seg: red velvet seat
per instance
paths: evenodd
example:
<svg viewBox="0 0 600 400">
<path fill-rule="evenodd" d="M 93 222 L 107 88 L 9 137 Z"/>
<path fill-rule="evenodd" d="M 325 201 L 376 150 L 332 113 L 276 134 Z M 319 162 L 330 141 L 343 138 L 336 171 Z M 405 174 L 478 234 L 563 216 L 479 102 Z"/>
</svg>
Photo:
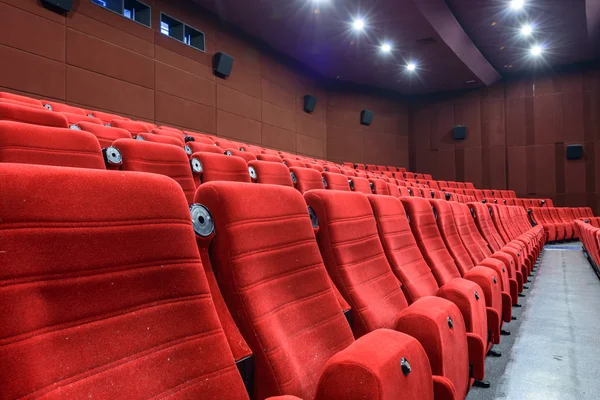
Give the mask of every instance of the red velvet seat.
<svg viewBox="0 0 600 400">
<path fill-rule="evenodd" d="M 90 133 L 64 128 L 60 128 L 27 124 L 9 121 L 0 121 L 0 163 L 18 163 L 98 169 L 106 169 L 100 145 L 96 137 Z"/>
<path fill-rule="evenodd" d="M 303 198 L 296 190 L 280 186 L 252 185 L 229 182 L 213 182 L 199 187 L 195 200 L 211 212 L 216 234 L 210 241 L 211 262 L 222 293 L 242 333 L 246 337 L 255 357 L 254 396 L 260 399 L 273 395 L 296 395 L 304 399 L 382 399 L 403 398 L 432 400 L 433 386 L 425 352 L 415 340 L 404 334 L 390 330 L 377 330 L 355 341 L 323 263 Z M 403 375 L 402 358 L 410 362 L 412 373 Z M 456 321 L 456 331 L 460 331 L 460 322 Z"/>
<path fill-rule="evenodd" d="M 289 169 L 280 162 L 273 162 L 256 160 L 248 161 L 248 167 L 250 172 L 250 176 L 253 182 L 265 184 L 272 184 L 293 187 L 293 183 L 291 177 Z"/>
<path fill-rule="evenodd" d="M 370 179 L 369 182 L 372 192 L 378 195 L 385 195 L 390 196 L 391 194 L 388 182 L 385 181 L 380 179 Z M 395 196 L 398 197 L 400 196 Z"/>
<path fill-rule="evenodd" d="M 193 153 L 190 157 L 190 162 L 195 176 L 199 180 L 195 183 L 199 185 L 214 181 L 226 181 L 251 183 L 251 178 L 247 163 L 242 158 L 235 156 L 231 156 L 206 152 Z"/>
<path fill-rule="evenodd" d="M 116 120 L 111 121 L 109 125 L 110 126 L 127 130 L 134 136 L 143 133 L 149 133 L 152 129 L 146 122 L 126 120 L 114 119 Z"/>
<path fill-rule="evenodd" d="M 95 399 L 202 398 L 236 400 L 248 397 L 215 311 L 196 245 L 187 202 L 176 182 L 160 175 L 12 164 L 2 164 L 0 168 L 0 186 L 3 190 L 3 205 L 0 209 L 0 240 L 4 254 L 0 278 L 3 282 L 0 363 L 0 384 L 3 398 Z"/>
<path fill-rule="evenodd" d="M 283 158 L 283 163 L 289 168 L 293 167 L 297 167 L 306 168 L 305 163 L 299 160 L 297 160 L 289 158 Z"/>
<path fill-rule="evenodd" d="M 121 169 L 125 171 L 133 171 L 150 173 L 164 175 L 174 179 L 179 184 L 189 203 L 193 202 L 193 197 L 196 187 L 187 155 L 182 147 L 157 143 L 146 141 L 127 139 L 119 139 L 114 142 L 112 147 L 116 148 L 120 153 L 122 161 Z"/>
<path fill-rule="evenodd" d="M 78 107 L 72 106 L 62 103 L 44 100 L 41 100 L 42 105 L 46 108 L 51 111 L 68 113 L 83 116 L 87 116 L 87 112 L 83 109 Z"/>
<path fill-rule="evenodd" d="M 236 156 L 241 158 L 248 162 L 256 159 L 255 155 L 252 153 L 239 150 L 232 148 L 228 148 L 224 150 L 224 154 L 230 156 Z"/>
<path fill-rule="evenodd" d="M 368 178 L 358 177 L 350 177 L 347 181 L 351 191 L 359 192 L 365 194 L 372 194 L 373 192 L 370 184 Z"/>
<path fill-rule="evenodd" d="M 94 135 L 98 140 L 102 148 L 106 148 L 112 145 L 113 142 L 118 139 L 132 139 L 131 133 L 123 129 L 115 128 L 88 122 L 81 122 L 75 125 L 77 128 L 71 125 L 71 129 L 77 129 L 88 132 Z"/>
<path fill-rule="evenodd" d="M 301 167 L 289 167 L 291 177 L 295 188 L 302 193 L 303 193 L 309 190 L 318 189 L 325 189 L 323 177 L 317 170 Z"/>
<path fill-rule="evenodd" d="M 323 167 L 323 171 L 325 172 L 329 172 L 341 174 L 342 173 L 340 168 L 336 166 L 332 165 L 324 165 Z"/>
<path fill-rule="evenodd" d="M 326 172 L 322 172 L 322 180 L 324 187 L 313 187 L 316 189 L 322 189 L 324 188 L 329 190 L 350 191 L 351 189 L 349 183 L 351 179 L 355 179 L 355 177 L 347 177 L 344 175 L 334 173 Z"/>
<path fill-rule="evenodd" d="M 27 105 L 22 105 L 4 102 L 0 102 L 0 120 L 17 122 L 62 128 L 68 128 L 69 124 L 66 116 L 60 113 L 56 113 L 45 109 L 34 108 Z"/>
<path fill-rule="evenodd" d="M 110 124 L 111 121 L 116 120 L 126 120 L 126 118 L 113 114 L 100 111 L 90 111 L 88 110 L 86 115 L 100 119 L 103 123 L 104 125 L 109 124 Z"/>
<path fill-rule="evenodd" d="M 166 136 L 177 140 L 181 142 L 181 146 L 185 146 L 185 138 L 183 132 L 179 132 L 167 129 L 153 128 L 150 133 L 161 136 Z"/>
<path fill-rule="evenodd" d="M 176 146 L 180 148 L 184 147 L 183 143 L 179 140 L 172 137 L 150 133 L 138 133 L 134 135 L 136 140 L 137 140 L 170 145 Z"/>
<path fill-rule="evenodd" d="M 206 152 L 218 154 L 222 155 L 224 154 L 224 150 L 215 144 L 207 144 L 200 142 L 187 142 L 184 148 L 187 154 L 190 156 L 195 153 L 200 152 Z"/>
<path fill-rule="evenodd" d="M 6 99 L 12 101 L 29 104 L 32 105 L 42 105 L 41 101 L 37 99 L 34 99 L 29 97 L 11 93 L 7 92 L 0 92 L 0 99 Z"/>
<path fill-rule="evenodd" d="M 280 156 L 279 155 L 269 154 L 257 154 L 256 156 L 257 160 L 273 162 L 282 163 L 282 160 Z"/>
<path fill-rule="evenodd" d="M 380 242 L 374 215 L 367 197 L 361 193 L 323 190 L 308 191 L 304 196 L 307 203 L 314 211 L 319 222 L 317 238 L 324 263 L 331 278 L 342 295 L 352 307 L 352 324 L 354 335 L 360 337 L 381 328 L 395 329 L 415 337 L 425 348 L 434 374 L 440 374 L 449 380 L 454 387 L 457 398 L 464 398 L 468 390 L 469 368 L 467 337 L 464 321 L 460 311 L 451 301 L 431 296 L 420 298 L 409 307 L 400 287 L 400 283 L 392 271 Z M 453 322 L 448 324 L 448 317 Z"/>
</svg>

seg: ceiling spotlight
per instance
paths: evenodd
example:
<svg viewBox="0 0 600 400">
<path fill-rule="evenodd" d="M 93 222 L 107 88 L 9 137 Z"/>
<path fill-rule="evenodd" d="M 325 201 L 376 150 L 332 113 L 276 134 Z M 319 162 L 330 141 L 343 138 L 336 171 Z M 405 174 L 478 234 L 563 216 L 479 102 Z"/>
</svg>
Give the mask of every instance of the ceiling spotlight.
<svg viewBox="0 0 600 400">
<path fill-rule="evenodd" d="M 519 10 L 523 8 L 525 3 L 525 1 L 523 0 L 512 0 L 510 3 L 510 7 L 514 10 Z"/>
<path fill-rule="evenodd" d="M 412 62 L 411 62 L 406 65 L 406 69 L 409 71 L 415 71 L 416 69 L 416 64 Z"/>
<path fill-rule="evenodd" d="M 353 20 L 352 25 L 353 29 L 357 31 L 360 31 L 364 29 L 365 27 L 365 23 L 364 19 L 360 18 L 357 18 Z"/>
<path fill-rule="evenodd" d="M 534 45 L 531 49 L 530 51 L 533 56 L 539 56 L 541 55 L 543 51 L 543 47 L 540 45 Z"/>
<path fill-rule="evenodd" d="M 520 31 L 523 36 L 528 36 L 532 34 L 533 32 L 533 26 L 530 24 L 526 24 L 521 27 Z"/>
<path fill-rule="evenodd" d="M 392 45 L 388 42 L 381 44 L 380 48 L 383 53 L 387 53 L 391 52 L 392 48 Z"/>
</svg>

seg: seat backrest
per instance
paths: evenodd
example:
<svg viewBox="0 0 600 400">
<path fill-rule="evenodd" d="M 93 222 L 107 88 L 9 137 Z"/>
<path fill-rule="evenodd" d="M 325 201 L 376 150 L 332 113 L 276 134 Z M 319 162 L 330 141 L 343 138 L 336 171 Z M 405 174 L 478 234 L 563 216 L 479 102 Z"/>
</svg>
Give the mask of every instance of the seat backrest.
<svg viewBox="0 0 600 400">
<path fill-rule="evenodd" d="M 427 262 L 439 286 L 442 286 L 453 279 L 461 277 L 458 268 L 446 247 L 439 230 L 429 200 L 413 197 L 403 198 L 401 200 L 409 218 L 411 229 L 423 256 Z"/>
<path fill-rule="evenodd" d="M 131 171 L 144 172 L 168 176 L 178 182 L 186 197 L 188 202 L 192 202 L 196 186 L 193 177 L 189 159 L 182 147 L 151 142 L 129 139 L 119 139 L 114 142 L 112 147 L 116 148 L 120 152 L 122 161 L 121 169 L 125 171 Z"/>
<path fill-rule="evenodd" d="M 117 115 L 100 111 L 90 111 L 88 110 L 86 115 L 97 118 L 101 120 L 103 124 L 110 124 L 111 121 L 116 120 L 125 120 L 125 118 Z"/>
<path fill-rule="evenodd" d="M 183 132 L 178 132 L 171 130 L 167 129 L 153 128 L 150 133 L 161 136 L 165 136 L 173 138 L 181 142 L 181 146 L 184 146 L 185 142 L 185 140 Z"/>
<path fill-rule="evenodd" d="M 323 166 L 315 163 L 307 163 L 305 164 L 306 168 L 309 168 L 314 169 L 320 172 L 323 172 L 324 170 Z"/>
<path fill-rule="evenodd" d="M 83 169 L 0 164 L 0 186 L 4 192 L 0 211 L 0 240 L 3 250 L 0 280 L 5 283 L 0 299 L 2 305 L 0 331 L 3 344 L 0 354 L 2 398 L 44 397 L 49 398 L 155 398 L 165 396 L 184 397 L 223 398 L 223 388 L 227 388 L 227 399 L 248 399 L 246 391 L 214 308 L 196 244 L 187 202 L 178 185 L 170 179 L 156 174 L 139 174 Z"/>
<path fill-rule="evenodd" d="M 351 177 L 346 177 L 345 175 L 337 174 L 329 172 L 324 172 L 320 175 L 322 175 L 322 181 L 324 186 L 323 188 L 330 190 L 348 191 L 352 190 L 350 189 L 349 180 L 355 178 Z"/>
<path fill-rule="evenodd" d="M 297 167 L 306 168 L 305 163 L 299 160 L 297 160 L 289 158 L 283 158 L 283 162 L 288 168 Z"/>
<path fill-rule="evenodd" d="M 351 177 L 347 179 L 348 184 L 351 191 L 359 192 L 365 194 L 371 194 L 373 193 L 368 179 L 367 178 L 357 177 Z"/>
<path fill-rule="evenodd" d="M 253 153 L 238 150 L 234 148 L 228 148 L 224 150 L 224 154 L 228 156 L 235 156 L 243 159 L 247 162 L 257 159 Z"/>
<path fill-rule="evenodd" d="M 183 143 L 177 139 L 167 136 L 162 135 L 158 135 L 151 133 L 138 133 L 134 135 L 136 140 L 137 140 L 163 144 L 176 146 L 180 148 L 184 147 Z"/>
<path fill-rule="evenodd" d="M 63 128 L 68 128 L 69 124 L 65 115 L 53 112 L 46 109 L 40 109 L 31 107 L 27 105 L 23 105 L 3 102 L 0 102 L 0 120 L 18 122 L 39 125 Z"/>
<path fill-rule="evenodd" d="M 482 261 L 491 254 L 488 249 L 488 254 L 484 254 L 481 248 L 482 242 L 487 246 L 484 239 L 478 233 L 477 228 L 473 231 L 471 224 L 474 224 L 473 220 L 468 207 L 466 204 L 454 202 L 448 202 L 452 210 L 455 224 L 457 230 L 464 246 L 471 258 L 472 262 L 476 265 Z"/>
<path fill-rule="evenodd" d="M 234 319 L 253 351 L 255 359 L 255 397 L 262 399 L 272 395 L 291 394 L 313 400 L 319 378 L 328 359 L 354 341 L 351 330 L 341 309 L 321 257 L 305 202 L 297 191 L 283 186 L 251 185 L 232 182 L 212 182 L 200 187 L 196 193 L 195 202 L 203 205 L 211 212 L 216 234 L 210 245 L 211 262 L 222 293 Z"/>
<path fill-rule="evenodd" d="M 110 122 L 110 126 L 127 130 L 134 136 L 143 133 L 149 133 L 151 129 L 146 123 L 140 121 L 122 120 L 117 119 Z"/>
<path fill-rule="evenodd" d="M 130 139 L 132 138 L 131 134 L 127 131 L 123 129 L 115 128 L 88 122 L 81 122 L 73 126 L 72 124 L 71 129 L 77 129 L 88 132 L 92 134 L 97 138 L 99 143 L 102 148 L 106 148 L 112 145 L 113 142 L 118 139 Z"/>
<path fill-rule="evenodd" d="M 402 289 L 408 300 L 411 303 L 424 296 L 434 296 L 439 288 L 430 268 L 421 253 L 413 235 L 402 203 L 393 197 L 368 195 L 368 197 L 376 220 L 379 236 L 389 263 L 393 271 L 402 284 Z"/>
<path fill-rule="evenodd" d="M 222 155 L 224 154 L 224 150 L 218 146 L 214 144 L 207 144 L 199 142 L 187 142 L 184 148 L 187 154 L 190 156 L 195 153 L 200 152 L 205 152 L 218 154 Z"/>
<path fill-rule="evenodd" d="M 318 189 L 325 189 L 323 176 L 317 170 L 301 167 L 289 167 L 291 177 L 294 187 L 302 193 L 304 193 L 309 190 Z"/>
<path fill-rule="evenodd" d="M 204 152 L 191 154 L 190 160 L 192 167 L 197 169 L 198 163 L 201 169 L 193 171 L 199 178 L 200 184 L 215 181 L 226 181 L 251 183 L 251 178 L 247 163 L 241 157 Z"/>
<path fill-rule="evenodd" d="M 317 239 L 325 265 L 335 285 L 352 307 L 352 321 L 354 334 L 358 337 L 379 328 L 387 328 L 394 329 L 398 314 L 407 306 L 407 302 L 400 288 L 400 283 L 392 271 L 381 245 L 374 216 L 369 201 L 363 193 L 321 190 L 316 190 L 305 193 L 306 203 L 314 210 L 319 222 L 319 229 L 317 233 Z"/>
<path fill-rule="evenodd" d="M 0 92 L 0 99 L 5 99 L 18 102 L 34 105 L 42 105 L 41 101 L 36 99 L 31 98 L 26 96 L 19 95 L 7 92 Z"/>
<path fill-rule="evenodd" d="M 273 162 L 256 160 L 248 161 L 248 167 L 250 176 L 253 182 L 264 184 L 272 184 L 293 187 L 293 183 L 291 177 L 289 169 L 281 162 Z"/>
<path fill-rule="evenodd" d="M 388 182 L 378 179 L 370 179 L 369 182 L 370 185 L 373 193 L 380 195 L 385 195 L 389 196 L 391 195 Z"/>
<path fill-rule="evenodd" d="M 51 111 L 69 113 L 78 115 L 83 116 L 87 116 L 87 112 L 83 109 L 78 107 L 67 105 L 67 104 L 50 101 L 45 100 L 41 100 L 43 106 Z"/>
<path fill-rule="evenodd" d="M 16 163 L 99 169 L 106 169 L 100 145 L 96 137 L 90 133 L 71 129 L 27 124 L 9 121 L 0 121 L 0 163 Z"/>
<path fill-rule="evenodd" d="M 489 245 L 493 252 L 500 251 L 505 244 L 505 243 L 499 234 L 492 220 L 490 213 L 490 209 L 484 204 L 477 202 L 471 202 L 467 204 L 472 214 L 473 212 L 475 225 L 477 226 L 479 232 Z"/>
<path fill-rule="evenodd" d="M 257 154 L 256 156 L 257 160 L 273 162 L 282 163 L 282 160 L 280 156 L 279 155 L 271 154 Z"/>
</svg>

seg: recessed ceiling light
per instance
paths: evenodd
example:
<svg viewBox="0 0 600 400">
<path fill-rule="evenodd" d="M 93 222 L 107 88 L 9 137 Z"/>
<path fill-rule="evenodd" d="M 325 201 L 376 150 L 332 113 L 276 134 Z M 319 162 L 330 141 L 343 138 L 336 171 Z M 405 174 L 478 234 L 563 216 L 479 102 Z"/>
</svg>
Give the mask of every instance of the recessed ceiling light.
<svg viewBox="0 0 600 400">
<path fill-rule="evenodd" d="M 365 22 L 363 18 L 357 18 L 353 20 L 352 25 L 353 29 L 357 31 L 362 31 L 365 27 Z"/>
<path fill-rule="evenodd" d="M 468 80 L 464 82 L 467 84 L 472 84 L 476 83 L 476 80 Z"/>
<path fill-rule="evenodd" d="M 543 51 L 543 47 L 541 45 L 537 45 L 537 44 L 531 47 L 530 51 L 533 56 L 539 56 L 541 55 Z"/>
<path fill-rule="evenodd" d="M 410 62 L 406 65 L 406 69 L 409 71 L 415 71 L 416 69 L 416 64 L 414 62 Z"/>
<path fill-rule="evenodd" d="M 514 10 L 519 10 L 523 8 L 525 3 L 525 1 L 523 0 L 512 0 L 510 3 L 510 7 Z"/>
<path fill-rule="evenodd" d="M 526 24 L 521 27 L 520 32 L 523 36 L 528 36 L 532 34 L 533 32 L 533 26 L 530 24 Z"/>
<path fill-rule="evenodd" d="M 383 53 L 387 53 L 391 52 L 392 48 L 392 47 L 391 43 L 387 42 L 381 44 L 380 48 Z"/>
</svg>

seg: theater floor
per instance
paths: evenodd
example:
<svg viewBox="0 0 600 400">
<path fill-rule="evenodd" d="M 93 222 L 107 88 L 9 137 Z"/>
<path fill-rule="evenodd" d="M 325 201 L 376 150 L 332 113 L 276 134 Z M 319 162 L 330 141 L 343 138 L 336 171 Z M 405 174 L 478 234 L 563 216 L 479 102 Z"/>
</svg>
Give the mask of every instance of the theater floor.
<svg viewBox="0 0 600 400">
<path fill-rule="evenodd" d="M 600 282 L 581 250 L 581 242 L 546 246 L 539 266 L 526 293 L 526 298 L 521 299 L 523 307 L 513 309 L 518 319 L 505 327 L 512 332 L 512 336 L 503 336 L 501 344 L 494 348 L 502 352 L 502 358 L 486 358 L 486 377 L 493 385 L 488 389 L 473 388 L 467 400 L 488 399 L 550 400 L 555 399 L 598 399 L 600 394 Z"/>
</svg>

